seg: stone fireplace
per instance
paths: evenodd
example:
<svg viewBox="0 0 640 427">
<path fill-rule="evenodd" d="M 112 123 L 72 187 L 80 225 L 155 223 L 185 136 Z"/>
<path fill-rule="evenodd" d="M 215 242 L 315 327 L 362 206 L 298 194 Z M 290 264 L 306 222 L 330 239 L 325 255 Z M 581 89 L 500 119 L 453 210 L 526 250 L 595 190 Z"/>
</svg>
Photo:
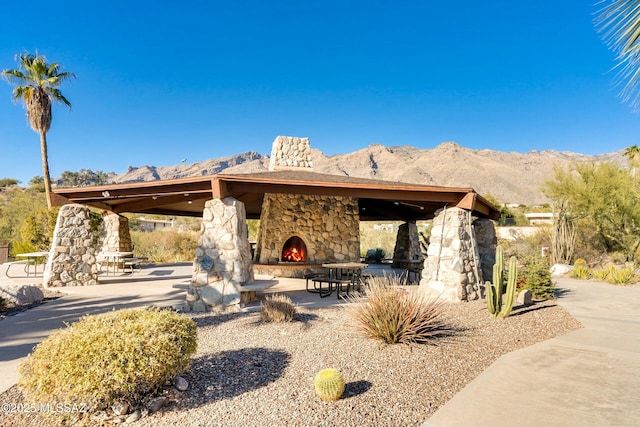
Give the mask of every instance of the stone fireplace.
<svg viewBox="0 0 640 427">
<path fill-rule="evenodd" d="M 305 243 L 303 239 L 298 236 L 294 235 L 286 240 L 283 246 L 282 251 L 282 255 L 280 259 L 284 262 L 306 262 L 307 258 L 307 248 Z"/>
<path fill-rule="evenodd" d="M 254 271 L 259 274 L 269 274 L 281 277 L 300 277 L 321 267 L 321 263 L 356 261 L 360 259 L 359 221 L 358 202 L 356 198 L 349 197 L 269 193 L 264 196 L 260 222 L 260 226 L 254 259 Z M 308 138 L 284 137 L 280 136 L 274 140 L 269 170 L 281 170 L 312 171 L 312 165 Z"/>
</svg>

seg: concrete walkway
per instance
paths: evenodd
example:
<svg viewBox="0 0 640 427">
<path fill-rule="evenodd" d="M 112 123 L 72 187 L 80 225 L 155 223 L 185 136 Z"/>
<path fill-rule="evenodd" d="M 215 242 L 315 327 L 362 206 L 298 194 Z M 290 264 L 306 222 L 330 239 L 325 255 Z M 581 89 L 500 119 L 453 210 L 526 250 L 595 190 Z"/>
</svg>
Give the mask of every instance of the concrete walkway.
<svg viewBox="0 0 640 427">
<path fill-rule="evenodd" d="M 559 303 L 584 325 L 583 329 L 504 355 L 435 413 L 422 427 L 471 426 L 640 426 L 640 287 L 620 287 L 596 282 L 557 278 Z"/>
</svg>

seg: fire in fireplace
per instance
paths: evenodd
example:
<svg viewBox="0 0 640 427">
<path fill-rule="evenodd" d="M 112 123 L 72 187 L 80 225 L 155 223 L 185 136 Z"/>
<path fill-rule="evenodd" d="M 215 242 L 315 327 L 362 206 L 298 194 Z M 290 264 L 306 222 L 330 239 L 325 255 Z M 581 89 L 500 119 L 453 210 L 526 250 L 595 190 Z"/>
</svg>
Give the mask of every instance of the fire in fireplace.
<svg viewBox="0 0 640 427">
<path fill-rule="evenodd" d="M 293 236 L 287 240 L 284 245 L 282 251 L 281 261 L 288 262 L 305 262 L 307 259 L 307 250 L 306 246 L 304 242 L 301 238 L 296 236 Z"/>
</svg>

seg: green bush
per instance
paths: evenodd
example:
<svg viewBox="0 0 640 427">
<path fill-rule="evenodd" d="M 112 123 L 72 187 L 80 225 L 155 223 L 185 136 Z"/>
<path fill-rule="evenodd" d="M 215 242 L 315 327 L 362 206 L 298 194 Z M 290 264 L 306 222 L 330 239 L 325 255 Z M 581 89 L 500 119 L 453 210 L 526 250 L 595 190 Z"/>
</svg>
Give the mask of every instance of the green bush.
<svg viewBox="0 0 640 427">
<path fill-rule="evenodd" d="M 552 280 L 550 272 L 550 266 L 546 260 L 538 257 L 534 257 L 527 260 L 525 264 L 525 280 L 522 288 L 529 289 L 531 292 L 533 297 L 537 298 L 550 299 L 554 298 L 555 284 Z"/>
<path fill-rule="evenodd" d="M 260 314 L 263 321 L 268 322 L 275 322 L 279 323 L 284 322 L 291 322 L 294 318 L 296 313 L 296 309 L 293 303 L 289 297 L 282 295 L 275 295 L 271 296 L 267 296 L 264 301 L 261 302 L 260 307 Z"/>
<path fill-rule="evenodd" d="M 426 300 L 414 289 L 401 286 L 403 279 L 399 276 L 390 276 L 386 277 L 374 277 L 370 281 L 366 296 L 355 295 L 349 298 L 351 303 L 347 307 L 354 321 L 356 330 L 368 337 L 390 344 L 402 343 L 407 344 L 427 343 L 440 336 L 445 335 L 451 331 L 443 319 L 444 303 L 439 300 Z"/>
<path fill-rule="evenodd" d="M 169 310 L 149 309 L 126 309 L 82 317 L 79 321 L 59 330 L 38 344 L 33 351 L 19 366 L 19 384 L 29 402 L 55 402 L 82 405 L 90 412 L 103 409 L 119 401 L 135 406 L 147 395 L 157 392 L 177 375 L 188 368 L 196 348 L 196 325 L 192 320 Z"/>
<path fill-rule="evenodd" d="M 588 267 L 584 265 L 580 264 L 576 264 L 570 274 L 571 277 L 574 278 L 583 280 L 587 280 L 591 278 L 592 276 L 592 270 Z"/>
<path fill-rule="evenodd" d="M 386 255 L 386 253 L 384 249 L 380 248 L 375 248 L 377 249 L 372 249 L 367 251 L 366 255 L 365 260 L 368 263 L 381 264 L 384 259 L 385 259 Z"/>
</svg>

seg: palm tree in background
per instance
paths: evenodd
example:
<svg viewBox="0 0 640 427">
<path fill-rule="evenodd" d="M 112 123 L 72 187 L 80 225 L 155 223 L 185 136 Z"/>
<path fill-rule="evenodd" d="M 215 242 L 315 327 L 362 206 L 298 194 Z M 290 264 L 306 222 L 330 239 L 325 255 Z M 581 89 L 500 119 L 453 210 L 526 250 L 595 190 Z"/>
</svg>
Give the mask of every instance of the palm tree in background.
<svg viewBox="0 0 640 427">
<path fill-rule="evenodd" d="M 631 177 L 635 177 L 637 167 L 640 160 L 640 148 L 636 144 L 625 149 L 624 155 L 628 158 L 631 168 Z"/>
<path fill-rule="evenodd" d="M 71 78 L 75 78 L 75 74 L 68 72 L 60 72 L 60 63 L 47 63 L 46 57 L 36 54 L 25 53 L 16 55 L 19 67 L 17 70 L 3 70 L 2 75 L 11 83 L 17 84 L 13 91 L 13 100 L 25 102 L 27 120 L 34 131 L 40 133 L 40 139 L 44 184 L 48 207 L 51 208 L 51 183 L 48 160 L 46 135 L 50 128 L 52 120 L 52 101 L 61 102 L 71 108 L 71 104 L 62 94 L 58 88 L 61 83 Z"/>
</svg>

